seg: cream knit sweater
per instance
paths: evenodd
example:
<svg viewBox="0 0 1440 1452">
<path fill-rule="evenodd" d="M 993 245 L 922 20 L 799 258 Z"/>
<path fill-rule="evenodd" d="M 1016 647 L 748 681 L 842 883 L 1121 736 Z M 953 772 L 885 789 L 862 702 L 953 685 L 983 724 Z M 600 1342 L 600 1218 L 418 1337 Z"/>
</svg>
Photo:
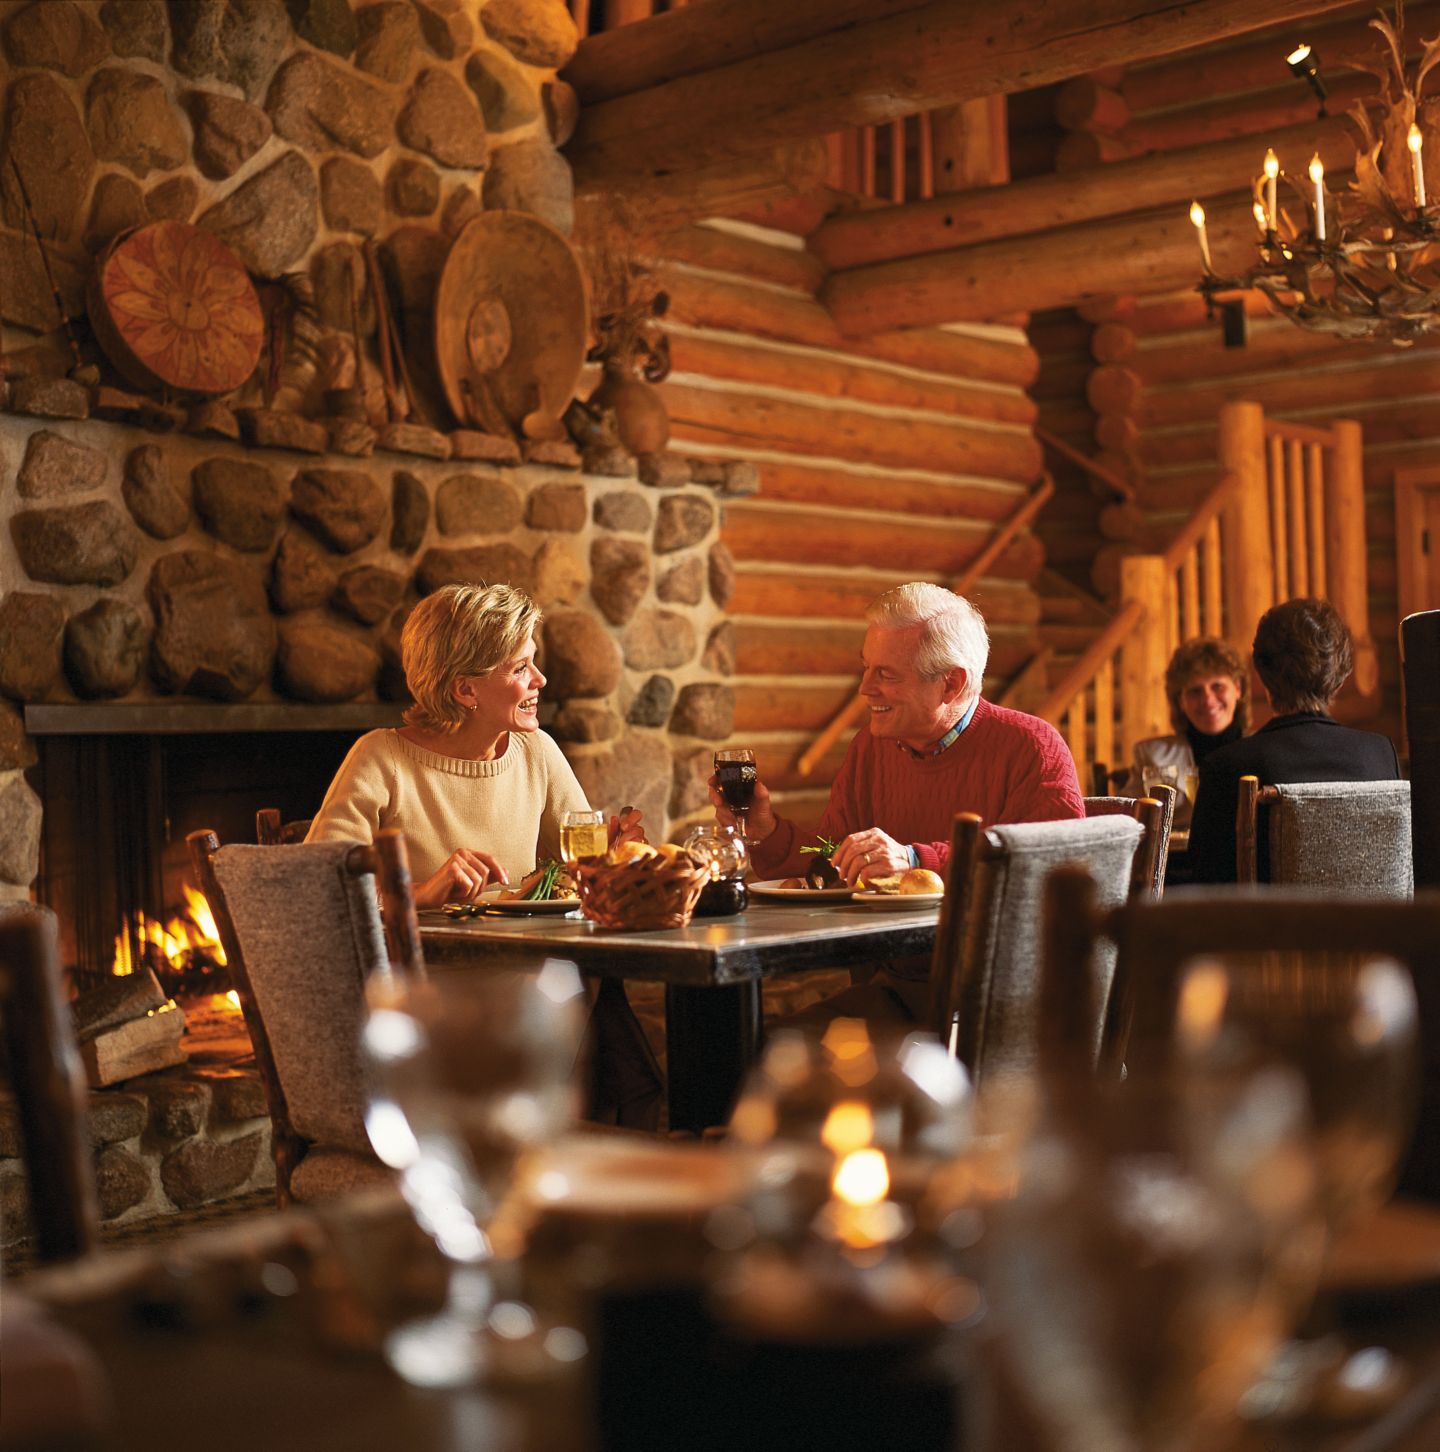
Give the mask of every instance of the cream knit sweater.
<svg viewBox="0 0 1440 1452">
<path fill-rule="evenodd" d="M 405 833 L 413 877 L 421 883 L 434 874 L 454 850 L 465 847 L 494 855 L 514 884 L 545 859 L 560 856 L 560 819 L 565 810 L 585 809 L 588 804 L 571 768 L 555 742 L 544 732 L 510 732 L 505 752 L 494 760 L 467 760 L 440 755 L 412 745 L 393 728 L 368 732 L 355 743 L 328 790 L 306 840 L 353 840 L 369 843 L 380 829 L 398 828 Z"/>
</svg>

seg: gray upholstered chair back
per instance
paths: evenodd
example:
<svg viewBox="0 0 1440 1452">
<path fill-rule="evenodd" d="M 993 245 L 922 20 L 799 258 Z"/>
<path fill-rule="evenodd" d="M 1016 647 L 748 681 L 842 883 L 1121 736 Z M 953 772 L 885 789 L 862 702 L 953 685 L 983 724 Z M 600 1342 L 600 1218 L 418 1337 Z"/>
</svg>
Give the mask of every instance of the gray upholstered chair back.
<svg viewBox="0 0 1440 1452">
<path fill-rule="evenodd" d="M 223 847 L 213 856 L 214 873 L 226 897 L 258 1010 L 263 1019 L 294 1130 L 314 1144 L 369 1157 L 370 1149 L 364 1126 L 366 1099 L 360 1043 L 364 1012 L 364 982 L 373 971 L 389 971 L 373 876 L 347 871 L 346 861 L 354 842 L 324 842 L 280 847 L 237 845 Z"/>
<path fill-rule="evenodd" d="M 1269 881 L 1274 884 L 1318 887 L 1383 898 L 1406 899 L 1413 897 L 1414 883 L 1411 832 L 1411 789 L 1408 781 L 1275 784 L 1278 800 L 1268 807 Z"/>
<path fill-rule="evenodd" d="M 989 828 L 977 868 L 973 903 L 963 944 L 959 1050 L 976 1083 L 995 1073 L 1029 1070 L 1035 1061 L 1039 997 L 1044 882 L 1050 871 L 1062 862 L 1085 865 L 1097 883 L 1097 906 L 1106 911 L 1126 901 L 1134 858 L 1143 829 L 1132 817 L 1107 815 L 1082 819 Z M 1090 1035 L 1097 1052 L 1114 965 L 1114 946 L 1096 953 L 1095 1018 Z"/>
</svg>

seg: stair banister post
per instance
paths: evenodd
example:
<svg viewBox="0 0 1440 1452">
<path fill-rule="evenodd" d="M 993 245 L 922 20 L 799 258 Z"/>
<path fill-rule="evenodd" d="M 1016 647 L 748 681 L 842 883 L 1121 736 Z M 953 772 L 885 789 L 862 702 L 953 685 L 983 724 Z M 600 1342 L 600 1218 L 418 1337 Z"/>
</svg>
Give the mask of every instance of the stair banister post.
<svg viewBox="0 0 1440 1452">
<path fill-rule="evenodd" d="M 1131 760 L 1136 741 L 1159 735 L 1169 735 L 1171 728 L 1163 680 L 1167 663 L 1167 569 L 1161 555 L 1138 555 L 1122 558 L 1120 599 L 1137 601 L 1145 608 L 1143 617 L 1124 642 L 1121 653 L 1122 733 L 1122 759 Z"/>
<path fill-rule="evenodd" d="M 1273 561 L 1265 461 L 1264 414 L 1259 403 L 1235 400 L 1222 406 L 1219 422 L 1219 447 L 1222 472 L 1236 474 L 1240 481 L 1231 504 L 1225 510 L 1221 519 L 1222 551 L 1225 563 L 1226 638 L 1247 656 L 1259 618 L 1275 601 L 1273 597 Z"/>
<path fill-rule="evenodd" d="M 1333 426 L 1335 445 L 1324 489 L 1327 582 L 1311 582 L 1312 593 L 1325 593 L 1349 628 L 1354 640 L 1354 687 L 1363 696 L 1371 696 L 1378 688 L 1378 659 L 1370 632 L 1367 602 L 1367 577 L 1362 428 L 1356 420 L 1337 420 Z"/>
</svg>

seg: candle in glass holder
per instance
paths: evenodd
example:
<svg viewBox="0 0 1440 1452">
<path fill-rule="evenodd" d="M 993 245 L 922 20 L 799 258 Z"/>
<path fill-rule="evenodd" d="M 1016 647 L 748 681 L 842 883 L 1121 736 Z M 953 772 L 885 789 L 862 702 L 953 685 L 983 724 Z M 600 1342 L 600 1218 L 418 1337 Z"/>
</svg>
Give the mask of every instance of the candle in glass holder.
<svg viewBox="0 0 1440 1452">
<path fill-rule="evenodd" d="M 1266 216 L 1267 230 L 1274 232 L 1277 228 L 1278 211 L 1277 196 L 1277 186 L 1279 171 L 1279 161 L 1273 149 L 1268 149 L 1264 159 L 1263 169 L 1266 180 Z"/>
<path fill-rule="evenodd" d="M 1416 210 L 1423 211 L 1427 204 L 1424 179 L 1422 155 L 1423 136 L 1418 125 L 1412 123 L 1407 136 L 1407 144 L 1411 153 L 1415 193 Z"/>
<path fill-rule="evenodd" d="M 1309 165 L 1309 176 L 1314 186 L 1315 232 L 1317 241 L 1324 242 L 1326 235 L 1324 193 L 1324 169 L 1322 161 L 1317 152 L 1312 158 Z"/>
</svg>

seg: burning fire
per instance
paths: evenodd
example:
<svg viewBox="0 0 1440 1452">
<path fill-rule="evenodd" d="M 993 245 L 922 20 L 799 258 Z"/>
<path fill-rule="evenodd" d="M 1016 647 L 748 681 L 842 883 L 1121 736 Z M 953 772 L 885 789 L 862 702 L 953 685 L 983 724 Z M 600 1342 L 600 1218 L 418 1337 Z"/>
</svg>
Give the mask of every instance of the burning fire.
<svg viewBox="0 0 1440 1452">
<path fill-rule="evenodd" d="M 224 967 L 226 960 L 209 904 L 203 895 L 186 883 L 183 888 L 187 904 L 186 915 L 173 914 L 165 925 L 138 912 L 134 913 L 135 937 L 144 947 L 146 961 L 152 959 L 152 951 L 162 962 L 151 962 L 158 969 L 166 967 L 175 975 L 183 974 L 201 955 L 215 965 Z M 130 975 L 137 966 L 132 953 L 132 935 L 126 930 L 116 935 L 112 971 L 115 976 Z M 238 1000 L 232 992 L 229 997 L 238 1007 Z"/>
</svg>

